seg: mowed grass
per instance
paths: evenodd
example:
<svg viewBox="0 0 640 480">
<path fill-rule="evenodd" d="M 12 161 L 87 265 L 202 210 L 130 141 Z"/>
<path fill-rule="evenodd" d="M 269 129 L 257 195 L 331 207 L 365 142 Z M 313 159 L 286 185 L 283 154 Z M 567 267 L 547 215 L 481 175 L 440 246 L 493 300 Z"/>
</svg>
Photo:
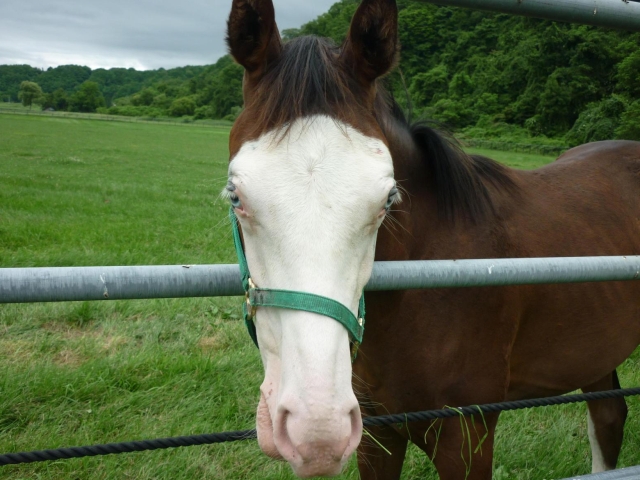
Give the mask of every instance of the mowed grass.
<svg viewBox="0 0 640 480">
<path fill-rule="evenodd" d="M 262 374 L 259 357 L 239 319 L 240 299 L 219 298 L 19 305 L 0 305 L 0 453 L 252 428 Z M 222 263 L 235 262 L 225 203 L 217 198 L 226 181 L 228 128 L 202 128 L 0 115 L 0 267 Z M 254 441 L 227 444 L 16 466 L 0 467 L 0 479 L 191 479 L 195 478 L 294 479 L 287 465 L 265 458 Z M 498 432 L 495 479 L 557 479 L 590 470 L 584 404 L 504 414 Z M 640 464 L 640 402 L 632 399 L 621 465 Z M 425 456 L 412 447 L 405 463 L 403 479 L 437 478 Z M 528 168 L 553 160 L 545 156 L 475 151 Z M 640 385 L 639 354 L 620 369 L 624 386 Z M 340 478 L 358 479 L 354 461 Z"/>
<path fill-rule="evenodd" d="M 534 169 L 551 162 L 555 160 L 555 157 L 546 156 L 534 154 L 492 150 L 476 148 L 468 148 L 466 151 L 473 154 L 482 155 L 493 159 L 514 168 L 528 170 Z"/>
<path fill-rule="evenodd" d="M 27 112 L 31 110 L 27 107 L 24 107 L 21 103 L 13 102 L 7 102 L 3 101 L 1 102 L 0 103 L 0 110 L 11 111 Z M 36 111 L 40 110 L 40 107 L 37 106 L 33 107 Z"/>
</svg>

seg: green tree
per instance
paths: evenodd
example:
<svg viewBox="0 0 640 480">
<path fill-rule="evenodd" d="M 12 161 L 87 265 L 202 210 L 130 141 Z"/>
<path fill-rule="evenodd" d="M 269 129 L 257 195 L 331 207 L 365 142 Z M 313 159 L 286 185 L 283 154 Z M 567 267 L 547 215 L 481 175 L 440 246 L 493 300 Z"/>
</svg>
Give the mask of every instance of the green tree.
<svg viewBox="0 0 640 480">
<path fill-rule="evenodd" d="M 442 122 L 449 128 L 461 128 L 470 124 L 474 113 L 467 107 L 463 101 L 457 99 L 443 98 L 436 103 L 431 111 L 434 118 Z"/>
<path fill-rule="evenodd" d="M 297 31 L 288 31 L 286 35 L 314 35 L 328 37 L 332 38 L 335 42 L 341 42 L 346 37 L 352 17 L 356 10 L 360 0 L 342 0 L 333 4 L 327 12 L 317 17 L 315 20 L 304 25 Z"/>
<path fill-rule="evenodd" d="M 154 97 L 152 104 L 152 106 L 164 109 L 168 109 L 173 101 L 164 93 L 162 93 Z"/>
<path fill-rule="evenodd" d="M 243 68 L 233 62 L 220 70 L 212 82 L 208 94 L 213 111 L 214 118 L 222 118 L 232 113 L 232 108 L 243 106 L 242 89 Z"/>
<path fill-rule="evenodd" d="M 97 108 L 105 106 L 105 100 L 103 95 L 100 90 L 99 86 L 96 82 L 86 81 L 81 85 L 76 93 L 72 95 L 69 102 L 71 111 L 85 112 L 92 113 L 96 112 Z"/>
<path fill-rule="evenodd" d="M 71 93 L 76 88 L 89 78 L 91 74 L 91 69 L 85 66 L 71 65 L 64 65 L 53 68 L 49 68 L 38 77 L 38 81 L 45 92 L 52 92 L 59 88 L 63 88 L 67 93 Z"/>
<path fill-rule="evenodd" d="M 469 75 L 464 72 L 459 72 L 454 75 L 449 84 L 449 93 L 454 97 L 463 97 L 469 95 L 473 92 L 474 88 L 473 82 Z"/>
<path fill-rule="evenodd" d="M 640 98 L 640 82 L 638 81 L 640 78 L 640 50 L 637 50 L 623 60 L 618 66 L 618 71 L 616 77 L 618 84 L 618 90 L 636 98 Z"/>
<path fill-rule="evenodd" d="M 150 106 L 154 101 L 155 95 L 156 97 L 157 92 L 149 88 L 145 88 L 137 94 L 132 96 L 131 100 L 131 104 L 135 106 Z"/>
<path fill-rule="evenodd" d="M 196 109 L 196 104 L 195 100 L 191 97 L 182 97 L 173 101 L 169 110 L 169 114 L 175 117 L 179 117 L 187 115 L 193 115 Z"/>
<path fill-rule="evenodd" d="M 301 29 L 299 28 L 291 28 L 289 29 L 283 29 L 281 33 L 283 40 L 289 40 L 298 37 L 302 35 Z"/>
<path fill-rule="evenodd" d="M 428 71 L 419 73 L 414 76 L 409 91 L 414 105 L 418 108 L 424 107 L 431 103 L 434 98 L 438 95 L 442 96 L 448 90 L 449 81 L 447 69 L 445 65 L 441 64 Z"/>
<path fill-rule="evenodd" d="M 620 139 L 635 140 L 640 141 L 640 100 L 637 100 L 631 104 L 621 116 L 620 125 L 615 132 L 616 138 Z"/>
<path fill-rule="evenodd" d="M 44 110 L 51 108 L 58 111 L 64 111 L 68 109 L 69 103 L 69 99 L 65 91 L 61 87 L 52 93 L 45 94 L 43 104 L 42 102 L 41 108 Z"/>
<path fill-rule="evenodd" d="M 22 102 L 23 106 L 31 108 L 33 103 L 38 104 L 43 101 L 43 93 L 41 87 L 37 83 L 29 81 L 24 81 L 20 83 L 20 88 L 18 96 Z"/>
<path fill-rule="evenodd" d="M 539 100 L 537 111 L 539 113 L 543 127 L 543 132 L 548 135 L 555 135 L 568 130 L 572 122 L 566 117 L 570 112 L 570 107 L 572 99 L 572 92 L 566 77 L 565 69 L 557 69 L 548 79 Z"/>
<path fill-rule="evenodd" d="M 2 92 L 2 98 L 4 102 L 6 99 L 5 95 L 8 96 L 10 101 L 18 101 L 18 96 L 21 82 L 27 80 L 37 82 L 38 78 L 42 71 L 36 68 L 31 67 L 27 65 L 0 65 L 0 92 Z"/>
<path fill-rule="evenodd" d="M 571 129 L 565 137 L 568 143 L 573 146 L 594 141 L 609 140 L 616 138 L 615 131 L 619 127 L 621 116 L 625 111 L 628 105 L 624 98 L 618 95 L 614 95 L 599 102 L 595 102 L 588 105 L 581 113 Z"/>
</svg>

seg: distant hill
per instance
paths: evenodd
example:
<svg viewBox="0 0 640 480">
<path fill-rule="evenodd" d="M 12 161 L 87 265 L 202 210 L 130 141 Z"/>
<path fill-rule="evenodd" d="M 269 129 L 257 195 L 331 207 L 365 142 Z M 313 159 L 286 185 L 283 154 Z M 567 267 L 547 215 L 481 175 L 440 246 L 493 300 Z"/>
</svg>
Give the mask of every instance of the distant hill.
<svg viewBox="0 0 640 480">
<path fill-rule="evenodd" d="M 415 115 L 433 118 L 470 137 L 545 142 L 545 137 L 572 144 L 612 138 L 640 139 L 640 34 L 448 7 L 442 7 L 413 0 L 398 0 L 402 56 L 399 70 L 387 78 L 387 85 L 404 108 L 412 107 Z M 142 116 L 192 116 L 196 118 L 234 118 L 241 109 L 242 69 L 226 55 L 213 65 L 138 72 L 132 69 L 99 69 L 70 65 L 42 71 L 25 65 L 0 66 L 0 95 L 16 100 L 20 81 L 34 80 L 48 93 L 61 88 L 70 95 L 85 81 L 97 81 L 106 100 L 107 113 Z M 285 40 L 308 34 L 331 37 L 338 43 L 344 39 L 359 0 L 340 0 L 324 14 L 299 28 L 282 31 Z"/>
<path fill-rule="evenodd" d="M 52 94 L 61 89 L 67 97 L 71 97 L 83 83 L 89 81 L 97 83 L 105 99 L 109 113 L 138 116 L 173 116 L 196 115 L 197 108 L 199 118 L 221 118 L 239 110 L 242 103 L 241 91 L 242 69 L 228 56 L 224 56 L 213 65 L 180 67 L 167 70 L 163 69 L 144 71 L 123 68 L 101 69 L 92 70 L 87 66 L 67 65 L 43 70 L 24 65 L 0 65 L 0 97 L 4 102 L 9 100 L 17 102 L 20 83 L 25 80 L 33 81 L 39 84 L 45 94 Z"/>
<path fill-rule="evenodd" d="M 33 81 L 39 84 L 45 93 L 51 93 L 60 88 L 70 95 L 85 81 L 93 81 L 98 83 L 108 104 L 115 98 L 124 97 L 137 92 L 148 85 L 165 81 L 183 81 L 194 77 L 204 71 L 208 67 L 202 66 L 190 66 L 175 68 L 168 70 L 163 69 L 144 71 L 138 71 L 132 68 L 92 69 L 86 66 L 70 65 L 64 65 L 44 70 L 25 65 L 0 65 L 0 96 L 5 102 L 10 96 L 12 101 L 17 102 L 20 83 L 25 80 Z"/>
</svg>

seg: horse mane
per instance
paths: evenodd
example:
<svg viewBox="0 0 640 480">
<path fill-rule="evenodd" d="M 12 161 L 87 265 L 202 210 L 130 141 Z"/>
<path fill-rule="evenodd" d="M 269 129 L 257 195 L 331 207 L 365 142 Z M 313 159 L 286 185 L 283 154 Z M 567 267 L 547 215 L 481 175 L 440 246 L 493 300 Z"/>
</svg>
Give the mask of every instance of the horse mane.
<svg viewBox="0 0 640 480">
<path fill-rule="evenodd" d="M 419 152 L 422 161 L 426 166 L 436 192 L 438 212 L 441 217 L 452 222 L 463 219 L 476 223 L 497 212 L 488 186 L 515 193 L 518 187 L 510 175 L 507 167 L 487 157 L 467 154 L 453 136 L 434 122 L 424 121 L 411 122 L 396 101 L 383 90 L 378 92 L 383 101 L 376 105 L 386 105 L 386 112 L 399 123 L 401 127 L 409 132 Z"/>
<path fill-rule="evenodd" d="M 455 139 L 435 129 L 422 121 L 410 126 L 411 135 L 421 151 L 434 180 L 439 214 L 448 220 L 453 221 L 462 217 L 477 223 L 488 216 L 496 213 L 494 202 L 488 188 L 488 184 L 500 189 L 514 191 L 516 186 L 505 166 L 489 158 L 478 155 L 470 155 L 463 151 Z"/>
</svg>

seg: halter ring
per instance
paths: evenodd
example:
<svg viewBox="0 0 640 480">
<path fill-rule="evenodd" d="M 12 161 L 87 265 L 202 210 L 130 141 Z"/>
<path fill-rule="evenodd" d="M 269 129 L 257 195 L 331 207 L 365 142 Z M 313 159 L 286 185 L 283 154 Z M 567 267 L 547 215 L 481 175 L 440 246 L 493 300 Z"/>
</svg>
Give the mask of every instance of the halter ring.
<svg viewBox="0 0 640 480">
<path fill-rule="evenodd" d="M 249 276 L 248 281 L 249 288 L 245 294 L 245 300 L 247 307 L 248 315 L 247 320 L 252 320 L 255 318 L 256 312 L 257 307 L 251 304 L 250 295 L 250 290 L 257 288 L 255 284 Z"/>
</svg>

